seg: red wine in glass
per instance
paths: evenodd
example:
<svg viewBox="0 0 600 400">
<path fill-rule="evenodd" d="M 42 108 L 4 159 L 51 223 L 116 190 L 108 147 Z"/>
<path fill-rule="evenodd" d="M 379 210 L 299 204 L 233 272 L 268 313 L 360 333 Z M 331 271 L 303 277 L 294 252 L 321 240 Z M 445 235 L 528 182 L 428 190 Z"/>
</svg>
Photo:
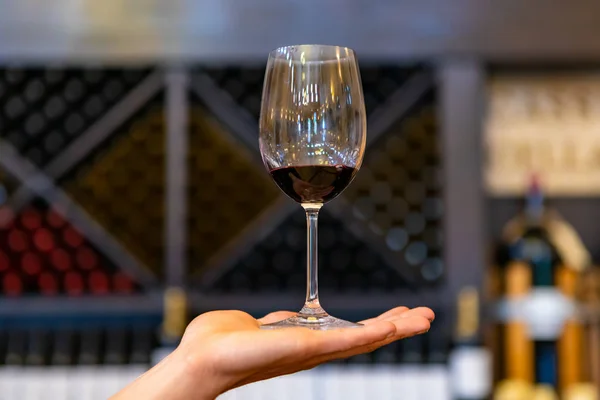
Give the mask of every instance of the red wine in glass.
<svg viewBox="0 0 600 400">
<path fill-rule="evenodd" d="M 331 166 L 317 165 L 309 165 L 305 166 L 297 166 L 277 168 L 270 171 L 271 176 L 275 182 L 284 193 L 297 202 L 302 203 L 316 203 L 323 204 L 331 200 L 336 197 L 347 187 L 354 177 L 356 172 L 355 168 L 342 165 Z"/>
</svg>

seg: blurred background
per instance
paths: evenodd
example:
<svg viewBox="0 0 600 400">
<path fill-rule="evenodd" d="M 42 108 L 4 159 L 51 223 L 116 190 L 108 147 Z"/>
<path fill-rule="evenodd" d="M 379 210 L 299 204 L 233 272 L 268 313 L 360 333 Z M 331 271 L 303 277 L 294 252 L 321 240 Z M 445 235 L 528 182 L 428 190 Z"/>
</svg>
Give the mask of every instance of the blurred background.
<svg viewBox="0 0 600 400">
<path fill-rule="evenodd" d="M 335 44 L 354 48 L 359 56 L 368 118 L 368 148 L 363 166 L 348 190 L 322 210 L 320 221 L 320 280 L 323 307 L 338 317 L 359 320 L 400 304 L 431 306 L 438 314 L 430 332 L 365 355 L 305 372 L 247 386 L 222 396 L 227 399 L 376 399 L 380 400 L 597 399 L 600 381 L 600 233 L 600 4 L 592 1 L 542 2 L 452 0 L 396 1 L 328 0 L 106 0 L 0 0 L 0 399 L 106 399 L 171 351 L 194 315 L 216 309 L 242 309 L 258 317 L 276 309 L 299 310 L 305 289 L 305 223 L 302 208 L 279 192 L 259 160 L 257 123 L 267 52 L 281 45 L 312 43 Z"/>
</svg>

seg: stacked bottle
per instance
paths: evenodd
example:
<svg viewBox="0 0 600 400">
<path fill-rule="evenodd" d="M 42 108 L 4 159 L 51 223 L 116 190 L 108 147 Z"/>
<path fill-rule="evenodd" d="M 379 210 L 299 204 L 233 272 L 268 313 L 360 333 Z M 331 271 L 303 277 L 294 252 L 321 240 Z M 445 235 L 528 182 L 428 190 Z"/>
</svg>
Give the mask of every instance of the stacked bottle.
<svg viewBox="0 0 600 400">
<path fill-rule="evenodd" d="M 576 299 L 577 276 L 589 264 L 589 257 L 573 229 L 557 214 L 545 207 L 544 196 L 537 178 L 533 176 L 527 194 L 523 213 L 508 223 L 505 229 L 500 263 L 503 269 L 503 281 L 504 297 L 500 309 L 500 315 L 503 322 L 502 342 L 497 348 L 503 370 L 501 375 L 504 380 L 497 388 L 496 399 L 526 399 L 533 395 L 545 398 L 573 392 L 583 381 L 583 326 L 578 314 Z"/>
<path fill-rule="evenodd" d="M 50 296 L 64 294 L 75 296 L 87 294 L 95 295 L 118 294 L 130 294 L 140 289 L 127 274 L 120 271 L 90 244 L 75 227 L 67 222 L 59 211 L 48 207 L 42 202 L 37 201 L 20 213 L 7 224 L 0 229 L 0 284 L 5 296 L 17 296 L 34 293 Z"/>
</svg>

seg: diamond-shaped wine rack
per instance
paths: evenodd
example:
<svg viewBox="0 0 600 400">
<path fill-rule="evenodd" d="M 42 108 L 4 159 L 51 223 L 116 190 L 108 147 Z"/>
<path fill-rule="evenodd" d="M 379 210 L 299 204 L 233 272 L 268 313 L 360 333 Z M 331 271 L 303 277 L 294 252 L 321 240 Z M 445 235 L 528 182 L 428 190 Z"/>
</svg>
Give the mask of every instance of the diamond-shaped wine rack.
<svg viewBox="0 0 600 400">
<path fill-rule="evenodd" d="M 68 193 L 111 234 L 122 243 L 137 257 L 157 275 L 162 275 L 164 236 L 164 207 L 165 125 L 163 113 L 164 103 L 161 98 L 156 98 L 146 105 L 126 124 L 117 130 L 111 138 L 97 149 L 67 177 L 63 181 L 63 185 Z"/>
<path fill-rule="evenodd" d="M 122 177 L 119 172 L 108 177 L 99 175 L 95 162 L 98 152 L 108 156 L 104 165 L 126 173 L 131 163 L 112 163 L 110 155 L 123 150 L 123 130 L 127 131 L 139 103 L 143 105 L 157 88 L 157 76 L 146 69 L 39 69 L 8 68 L 0 70 L 0 136 L 2 140 L 0 165 L 24 184 L 14 185 L 15 179 L 0 181 L 6 195 L 0 205 L 0 253 L 4 268 L 2 277 L 5 293 L 17 295 L 31 293 L 80 295 L 127 294 L 141 291 L 140 281 L 146 284 L 151 281 L 150 273 L 139 269 L 135 247 L 123 240 L 130 224 L 125 222 L 112 231 L 104 216 L 115 206 L 123 205 L 118 190 L 111 193 L 110 207 L 97 206 L 103 199 L 100 195 L 87 202 L 84 195 L 90 182 L 109 189 L 114 180 Z M 35 186 L 43 198 L 37 197 Z"/>
<path fill-rule="evenodd" d="M 406 69 L 391 68 L 365 68 L 362 73 L 368 112 L 375 120 L 373 136 L 362 171 L 344 195 L 323 209 L 320 225 L 321 231 L 354 237 L 358 245 L 347 246 L 342 243 L 332 249 L 321 243 L 321 257 L 335 270 L 335 264 L 344 265 L 350 278 L 331 278 L 338 291 L 351 290 L 387 290 L 402 289 L 407 277 L 413 282 L 437 282 L 443 277 L 441 215 L 441 188 L 438 181 L 440 165 L 438 139 L 432 107 L 435 99 L 430 80 L 423 78 L 423 68 Z M 207 288 L 227 292 L 250 290 L 261 292 L 285 291 L 304 279 L 305 227 L 301 213 L 299 218 L 284 217 L 293 212 L 294 207 L 279 201 L 266 211 L 278 216 L 280 222 L 266 228 L 260 225 L 236 237 L 229 249 L 239 247 L 249 249 L 231 257 L 220 257 L 212 268 L 222 268 L 221 261 L 225 258 L 230 271 L 210 274 L 204 282 Z M 257 129 L 239 129 L 258 118 L 264 70 L 259 68 L 247 70 L 227 68 L 196 71 L 192 81 L 192 86 L 199 102 L 209 107 L 241 142 L 257 142 Z M 361 260 L 375 260 L 370 271 L 366 267 L 361 273 Z M 283 236 L 294 236 L 296 248 L 281 240 Z M 257 167 L 266 178 L 266 173 L 258 161 Z M 351 262 L 347 266 L 344 258 L 351 254 Z M 330 210 L 337 218 L 328 216 Z M 327 265 L 321 272 L 326 275 Z M 372 276 L 371 282 L 365 275 Z"/>
<path fill-rule="evenodd" d="M 133 293 L 165 276 L 166 198 L 165 169 L 169 155 L 166 145 L 168 129 L 163 73 L 142 69 L 30 69 L 8 68 L 0 70 L 0 136 L 4 158 L 0 162 L 0 253 L 0 282 L 15 293 Z M 321 282 L 324 288 L 337 292 L 393 293 L 411 283 L 439 282 L 445 273 L 441 259 L 441 198 L 439 144 L 432 107 L 435 103 L 431 74 L 426 67 L 366 67 L 361 71 L 369 117 L 369 150 L 356 180 L 340 198 L 324 208 L 320 222 Z M 257 149 L 257 127 L 264 68 L 228 68 L 194 69 L 189 74 L 187 181 L 187 269 L 208 293 L 277 292 L 304 290 L 305 222 L 300 208 L 282 196 L 262 166 Z"/>
<path fill-rule="evenodd" d="M 251 219 L 259 213 L 278 196 L 277 188 L 270 182 L 268 177 L 253 164 L 250 154 L 225 133 L 219 123 L 198 106 L 192 109 L 190 121 L 190 136 L 188 162 L 189 173 L 188 200 L 189 207 L 188 228 L 189 234 L 188 251 L 191 269 L 201 269 L 207 260 L 245 227 Z"/>
<path fill-rule="evenodd" d="M 306 247 L 306 223 L 304 214 L 301 210 L 297 210 L 289 217 L 273 232 L 221 278 L 211 290 L 228 293 L 269 292 L 279 292 L 284 293 L 306 291 L 306 277 L 305 267 Z M 341 222 L 327 213 L 323 213 L 320 219 L 319 239 L 321 256 L 320 261 L 319 282 L 321 289 L 337 293 L 378 293 L 393 292 L 406 287 L 406 282 L 391 269 L 383 267 L 385 263 L 380 255 L 347 230 Z"/>
</svg>

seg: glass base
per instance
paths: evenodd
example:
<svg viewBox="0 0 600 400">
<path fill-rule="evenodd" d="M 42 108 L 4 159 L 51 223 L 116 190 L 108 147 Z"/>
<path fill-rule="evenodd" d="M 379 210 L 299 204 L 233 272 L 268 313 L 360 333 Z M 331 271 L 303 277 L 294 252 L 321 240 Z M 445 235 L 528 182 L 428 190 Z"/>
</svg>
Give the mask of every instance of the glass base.
<svg viewBox="0 0 600 400">
<path fill-rule="evenodd" d="M 317 316 L 299 313 L 298 315 L 284 320 L 269 324 L 262 325 L 260 329 L 275 329 L 297 327 L 302 327 L 314 330 L 329 330 L 345 328 L 360 328 L 364 326 L 362 324 L 354 323 L 330 316 L 325 313 Z"/>
</svg>

